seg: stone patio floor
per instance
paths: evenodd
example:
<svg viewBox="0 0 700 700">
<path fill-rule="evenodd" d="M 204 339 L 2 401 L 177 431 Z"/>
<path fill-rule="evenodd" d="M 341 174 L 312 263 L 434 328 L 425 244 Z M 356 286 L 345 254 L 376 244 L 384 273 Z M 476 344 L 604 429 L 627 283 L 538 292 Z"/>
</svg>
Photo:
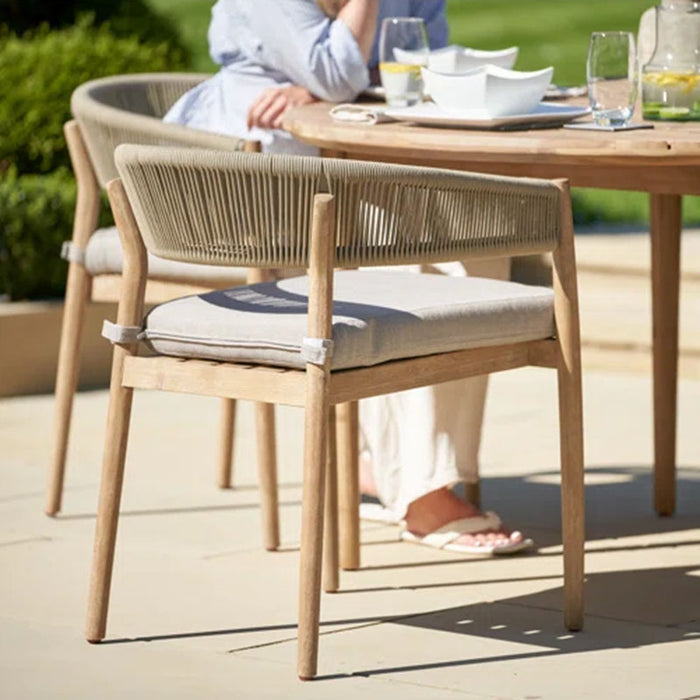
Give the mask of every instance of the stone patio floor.
<svg viewBox="0 0 700 700">
<path fill-rule="evenodd" d="M 584 378 L 588 519 L 586 625 L 582 633 L 567 634 L 562 623 L 555 381 L 551 371 L 527 368 L 493 377 L 488 401 L 482 465 L 484 503 L 535 539 L 540 549 L 528 556 L 478 560 L 398 542 L 396 527 L 364 524 L 361 571 L 343 573 L 340 593 L 323 596 L 319 680 L 308 684 L 295 678 L 295 636 L 302 415 L 298 409 L 280 408 L 278 420 L 283 548 L 268 554 L 261 547 L 250 406 L 240 405 L 234 491 L 215 488 L 217 400 L 143 392 L 136 395 L 115 570 L 107 643 L 89 646 L 82 636 L 107 391 L 82 392 L 77 398 L 63 514 L 51 520 L 42 513 L 52 399 L 49 395 L 0 400 L 0 671 L 3 698 L 357 698 L 361 693 L 373 698 L 700 698 L 700 381 L 680 381 L 678 513 L 674 518 L 658 519 L 651 511 L 651 385 L 646 375 L 588 371 Z"/>
<path fill-rule="evenodd" d="M 344 698 L 421 699 L 460 698 L 689 700 L 700 697 L 700 358 L 697 312 L 700 302 L 700 234 L 684 235 L 678 440 L 678 507 L 676 517 L 659 519 L 652 513 L 652 420 L 649 351 L 648 237 L 577 237 L 586 363 L 584 376 L 587 488 L 586 622 L 584 631 L 572 635 L 563 629 L 555 373 L 529 368 L 492 377 L 482 447 L 483 504 L 535 539 L 539 549 L 530 555 L 496 559 L 472 559 L 399 542 L 397 527 L 364 523 L 361 570 L 341 576 L 341 593 L 323 596 L 319 680 L 301 684 L 295 674 L 302 413 L 283 407 L 278 414 L 282 549 L 274 554 L 262 551 L 251 406 L 240 404 L 237 427 L 234 490 L 221 491 L 214 486 L 219 402 L 213 399 L 141 392 L 135 398 L 107 638 L 102 645 L 88 645 L 82 637 L 107 398 L 105 389 L 77 395 L 63 512 L 54 520 L 42 514 L 53 400 L 49 395 L 0 399 L 0 697 L 4 699 L 246 698 Z M 612 313 L 621 303 L 627 314 Z"/>
</svg>

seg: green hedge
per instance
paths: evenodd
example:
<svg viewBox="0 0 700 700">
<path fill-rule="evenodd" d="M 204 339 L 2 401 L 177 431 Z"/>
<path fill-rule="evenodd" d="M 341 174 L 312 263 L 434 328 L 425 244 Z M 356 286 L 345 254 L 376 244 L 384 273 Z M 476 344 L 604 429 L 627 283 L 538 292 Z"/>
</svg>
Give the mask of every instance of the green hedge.
<svg viewBox="0 0 700 700">
<path fill-rule="evenodd" d="M 72 173 L 65 168 L 46 175 L 18 175 L 14 168 L 0 178 L 0 293 L 9 295 L 10 299 L 43 298 L 63 296 L 67 271 L 67 263 L 59 257 L 62 242 L 71 238 L 76 194 L 75 182 Z M 103 206 L 100 221 L 101 226 L 109 225 L 111 221 L 107 207 Z"/>
<path fill-rule="evenodd" d="M 70 119 L 70 96 L 77 86 L 88 80 L 112 74 L 181 70 L 186 67 L 186 54 L 173 42 L 145 43 L 136 36 L 115 36 L 109 23 L 96 26 L 92 17 L 83 17 L 76 25 L 55 31 L 44 26 L 20 37 L 14 34 L 0 34 L 0 210 L 0 294 L 8 294 L 11 299 L 56 297 L 63 294 L 67 264 L 59 258 L 60 242 L 71 237 L 75 189 L 62 130 L 64 123 Z M 9 0 L 0 0 L 0 9 L 5 10 Z M 103 205 L 102 218 L 108 217 L 107 209 Z"/>
<path fill-rule="evenodd" d="M 15 165 L 20 173 L 44 173 L 69 164 L 62 131 L 63 124 L 70 118 L 70 95 L 76 87 L 87 80 L 111 74 L 182 69 L 184 58 L 166 43 L 144 45 L 135 37 L 115 37 L 106 25 L 94 27 L 89 19 L 84 19 L 78 25 L 57 31 L 41 30 L 29 39 L 10 35 L 0 39 L 0 125 L 0 170 Z"/>
<path fill-rule="evenodd" d="M 46 25 L 53 29 L 75 24 L 83 14 L 89 13 L 93 15 L 97 24 L 109 21 L 112 32 L 119 36 L 137 36 L 143 41 L 159 43 L 164 41 L 183 53 L 187 51 L 172 21 L 156 11 L 144 0 L 0 0 L 0 23 L 16 34 L 20 35 L 27 31 Z"/>
</svg>

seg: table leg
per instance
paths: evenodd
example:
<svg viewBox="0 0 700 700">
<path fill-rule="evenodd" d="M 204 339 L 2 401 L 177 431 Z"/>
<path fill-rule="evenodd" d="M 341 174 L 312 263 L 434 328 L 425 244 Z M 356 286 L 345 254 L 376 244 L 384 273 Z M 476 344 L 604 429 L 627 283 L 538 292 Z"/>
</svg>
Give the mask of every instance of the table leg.
<svg viewBox="0 0 700 700">
<path fill-rule="evenodd" d="M 681 201 L 680 195 L 651 194 L 650 200 L 653 342 L 654 445 L 654 504 L 658 515 L 673 515 L 675 508 L 675 459 L 676 437 L 678 337 L 680 269 Z"/>
</svg>

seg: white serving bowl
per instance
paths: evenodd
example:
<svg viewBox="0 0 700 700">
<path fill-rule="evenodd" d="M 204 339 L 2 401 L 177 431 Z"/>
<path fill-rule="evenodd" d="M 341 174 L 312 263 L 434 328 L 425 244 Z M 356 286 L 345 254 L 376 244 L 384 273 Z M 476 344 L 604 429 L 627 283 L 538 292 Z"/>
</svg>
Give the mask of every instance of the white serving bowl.
<svg viewBox="0 0 700 700">
<path fill-rule="evenodd" d="M 527 114 L 536 108 L 543 97 L 553 75 L 553 66 L 534 72 L 513 71 L 491 65 L 487 65 L 461 74 L 446 74 L 423 68 L 422 73 L 426 92 L 445 113 L 477 119 L 490 119 L 512 115 Z"/>
<path fill-rule="evenodd" d="M 431 51 L 428 57 L 428 68 L 434 71 L 442 73 L 462 73 L 487 64 L 495 65 L 507 69 L 511 69 L 518 55 L 519 47 L 511 47 L 496 51 L 483 51 L 456 45 L 452 45 L 441 49 Z"/>
</svg>

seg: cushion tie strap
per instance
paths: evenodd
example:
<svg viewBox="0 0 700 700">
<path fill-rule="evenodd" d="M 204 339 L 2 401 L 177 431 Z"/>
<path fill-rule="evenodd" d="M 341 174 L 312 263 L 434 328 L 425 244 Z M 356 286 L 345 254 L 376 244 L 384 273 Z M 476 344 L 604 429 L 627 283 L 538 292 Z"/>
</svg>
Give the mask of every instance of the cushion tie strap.
<svg viewBox="0 0 700 700">
<path fill-rule="evenodd" d="M 325 365 L 332 355 L 333 347 L 333 341 L 328 339 L 303 337 L 301 348 L 301 355 L 304 360 L 309 363 L 322 366 Z"/>
<path fill-rule="evenodd" d="M 85 249 L 80 248 L 71 241 L 67 240 L 62 243 L 60 254 L 61 258 L 69 262 L 84 265 L 85 261 Z"/>
<path fill-rule="evenodd" d="M 138 326 L 124 326 L 104 320 L 101 335 L 114 344 L 131 344 L 137 342 L 141 339 L 141 335 L 142 328 Z"/>
</svg>

